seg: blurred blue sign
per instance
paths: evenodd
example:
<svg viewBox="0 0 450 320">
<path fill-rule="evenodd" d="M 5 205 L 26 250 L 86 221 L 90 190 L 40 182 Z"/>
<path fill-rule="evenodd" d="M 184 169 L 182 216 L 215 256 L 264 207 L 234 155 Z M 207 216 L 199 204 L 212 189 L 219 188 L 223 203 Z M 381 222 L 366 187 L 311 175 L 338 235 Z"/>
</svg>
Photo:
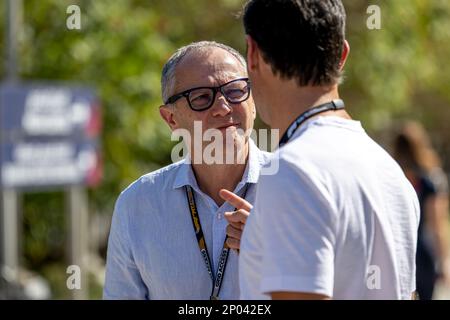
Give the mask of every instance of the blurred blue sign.
<svg viewBox="0 0 450 320">
<path fill-rule="evenodd" d="M 101 177 L 101 163 L 99 149 L 99 137 L 101 126 L 100 106 L 97 99 L 92 90 L 87 88 L 71 87 L 49 84 L 21 84 L 0 84 L 1 182 L 3 186 L 19 188 L 36 187 L 48 187 L 74 185 L 96 185 Z"/>
</svg>

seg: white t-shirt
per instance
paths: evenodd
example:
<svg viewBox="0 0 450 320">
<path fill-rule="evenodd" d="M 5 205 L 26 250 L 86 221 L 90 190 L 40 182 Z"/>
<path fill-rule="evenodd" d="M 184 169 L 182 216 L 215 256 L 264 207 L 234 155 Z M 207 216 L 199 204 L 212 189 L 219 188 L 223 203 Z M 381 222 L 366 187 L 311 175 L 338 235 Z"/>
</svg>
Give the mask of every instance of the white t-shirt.
<svg viewBox="0 0 450 320">
<path fill-rule="evenodd" d="M 316 293 L 326 295 L 335 299 L 409 299 L 415 288 L 415 259 L 418 223 L 420 210 L 416 194 L 397 163 L 376 143 L 365 132 L 359 122 L 336 117 L 317 117 L 304 123 L 285 146 L 278 150 L 271 161 L 279 161 L 279 172 L 271 176 L 261 176 L 257 186 L 255 206 L 247 221 L 242 238 L 239 266 L 241 299 L 269 299 L 268 293 L 280 291 Z"/>
</svg>

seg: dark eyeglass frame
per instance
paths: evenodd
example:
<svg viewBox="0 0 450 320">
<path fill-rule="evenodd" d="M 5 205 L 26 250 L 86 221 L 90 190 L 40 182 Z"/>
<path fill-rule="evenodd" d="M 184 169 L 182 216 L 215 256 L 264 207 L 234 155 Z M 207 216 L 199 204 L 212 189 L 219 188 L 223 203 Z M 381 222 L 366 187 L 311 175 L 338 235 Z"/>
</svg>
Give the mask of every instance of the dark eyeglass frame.
<svg viewBox="0 0 450 320">
<path fill-rule="evenodd" d="M 197 87 L 189 89 L 174 95 L 170 97 L 166 100 L 165 104 L 172 104 L 179 100 L 180 98 L 185 97 L 187 101 L 190 108 L 194 111 L 203 111 L 211 108 L 215 101 L 216 95 L 219 90 L 228 103 L 232 104 L 236 104 L 241 103 L 247 100 L 250 96 L 251 91 L 251 87 L 249 78 L 238 78 L 223 84 L 219 86 L 213 87 L 207 87 L 205 86 L 201 87 Z M 194 91 L 200 89 L 210 89 L 214 92 L 210 103 L 206 107 L 199 109 L 194 108 L 191 104 L 189 97 L 189 94 Z M 242 99 L 238 101 L 230 101 L 226 94 L 224 92 L 222 88 L 232 83 L 238 81 L 246 81 L 247 83 L 248 91 L 246 95 L 244 95 Z"/>
</svg>

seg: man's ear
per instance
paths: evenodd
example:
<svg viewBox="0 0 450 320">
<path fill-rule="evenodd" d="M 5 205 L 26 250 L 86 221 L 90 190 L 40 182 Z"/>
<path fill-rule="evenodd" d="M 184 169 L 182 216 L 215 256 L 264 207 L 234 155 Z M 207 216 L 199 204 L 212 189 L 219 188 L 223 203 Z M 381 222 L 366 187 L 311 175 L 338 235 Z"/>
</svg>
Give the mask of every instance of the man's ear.
<svg viewBox="0 0 450 320">
<path fill-rule="evenodd" d="M 161 105 L 159 108 L 160 114 L 164 121 L 168 124 L 172 131 L 178 128 L 178 126 L 177 122 L 174 117 L 174 111 L 172 106 L 168 105 Z"/>
<path fill-rule="evenodd" d="M 254 71 L 258 68 L 260 55 L 259 49 L 256 43 L 250 35 L 246 35 L 247 49 L 247 67 L 249 71 Z"/>
<path fill-rule="evenodd" d="M 350 51 L 350 47 L 348 41 L 346 40 L 344 40 L 344 44 L 342 53 L 341 58 L 339 65 L 340 70 L 342 70 L 343 69 Z"/>
</svg>

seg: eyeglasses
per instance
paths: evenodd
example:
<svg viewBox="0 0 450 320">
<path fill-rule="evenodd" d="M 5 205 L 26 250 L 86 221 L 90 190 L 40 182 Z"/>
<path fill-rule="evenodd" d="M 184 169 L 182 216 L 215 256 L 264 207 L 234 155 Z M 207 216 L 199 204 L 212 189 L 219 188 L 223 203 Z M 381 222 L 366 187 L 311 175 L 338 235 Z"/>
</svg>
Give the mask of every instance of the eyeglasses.
<svg viewBox="0 0 450 320">
<path fill-rule="evenodd" d="M 174 95 L 167 99 L 166 104 L 172 104 L 181 98 L 185 97 L 191 109 L 195 111 L 203 111 L 209 109 L 214 103 L 217 92 L 220 91 L 228 103 L 233 104 L 238 104 L 248 99 L 250 95 L 250 83 L 248 78 L 239 78 L 216 87 L 200 87 L 192 88 Z"/>
</svg>

